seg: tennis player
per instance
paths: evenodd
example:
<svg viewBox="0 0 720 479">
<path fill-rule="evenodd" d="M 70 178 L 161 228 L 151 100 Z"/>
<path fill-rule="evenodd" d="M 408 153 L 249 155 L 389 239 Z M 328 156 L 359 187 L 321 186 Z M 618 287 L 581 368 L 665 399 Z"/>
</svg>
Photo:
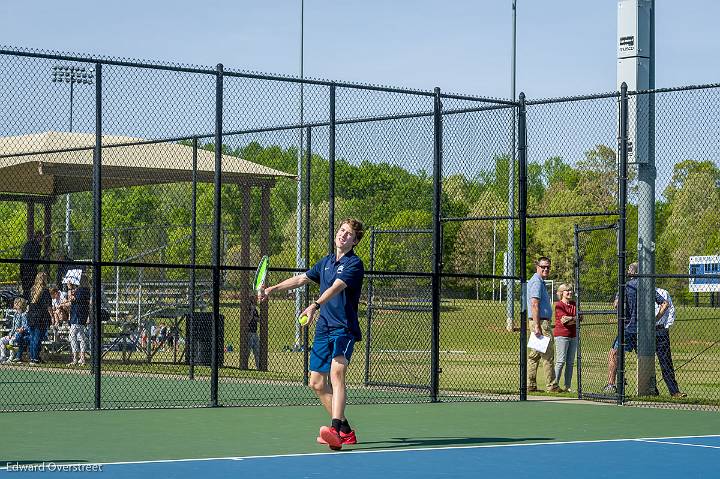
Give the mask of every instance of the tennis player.
<svg viewBox="0 0 720 479">
<path fill-rule="evenodd" d="M 357 438 L 345 415 L 346 399 L 346 372 L 356 342 L 362 339 L 358 318 L 358 308 L 364 274 L 364 264 L 352 249 L 359 243 L 364 233 L 364 226 L 359 220 L 349 218 L 343 220 L 335 236 L 335 253 L 327 255 L 319 261 L 306 273 L 292 277 L 276 285 L 261 289 L 258 296 L 261 301 L 266 300 L 273 293 L 295 289 L 312 281 L 320 284 L 320 296 L 301 313 L 308 316 L 310 325 L 319 309 L 313 345 L 310 355 L 310 385 L 331 417 L 331 425 L 321 427 L 317 442 L 327 445 L 334 450 L 340 450 L 344 444 L 357 444 Z"/>
</svg>

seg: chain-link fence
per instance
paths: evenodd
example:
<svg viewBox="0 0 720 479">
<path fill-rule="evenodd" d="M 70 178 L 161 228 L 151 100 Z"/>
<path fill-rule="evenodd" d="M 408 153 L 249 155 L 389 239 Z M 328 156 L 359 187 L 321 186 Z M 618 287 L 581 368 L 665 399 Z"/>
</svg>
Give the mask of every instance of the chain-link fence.
<svg viewBox="0 0 720 479">
<path fill-rule="evenodd" d="M 578 353 L 569 387 L 582 397 L 657 404 L 717 406 L 717 245 L 718 164 L 713 101 L 717 87 L 533 101 L 506 101 L 442 93 L 269 76 L 229 70 L 2 49 L 0 53 L 0 205 L 5 227 L 0 239 L 0 279 L 3 283 L 4 330 L 2 375 L 15 391 L 4 400 L 5 410 L 284 404 L 309 404 L 317 401 L 307 386 L 313 331 L 300 328 L 295 318 L 320 292 L 312 285 L 258 305 L 251 284 L 260 257 L 270 256 L 269 285 L 305 271 L 333 249 L 334 233 L 342 217 L 358 217 L 368 226 L 366 236 L 356 249 L 367 269 L 358 312 L 364 340 L 356 346 L 348 376 L 351 402 L 408 402 L 450 400 L 507 400 L 527 398 L 526 363 L 528 331 L 525 287 L 534 259 L 544 254 L 553 260 L 548 292 L 554 294 L 562 282 L 574 286 L 579 297 Z M 639 333 L 638 359 L 618 347 L 616 377 L 626 380 L 612 391 L 611 352 L 624 311 L 612 313 L 615 296 L 624 301 L 625 265 L 639 261 L 640 298 L 649 298 L 646 277 L 668 290 L 673 300 L 675 324 L 652 345 Z M 667 349 L 670 339 L 678 391 L 646 392 L 667 369 L 669 354 L 647 361 L 656 344 Z M 637 158 L 654 154 L 657 170 L 646 171 Z M 638 325 L 647 324 L 648 300 L 639 305 Z M 653 123 L 654 143 L 635 132 Z"/>
</svg>

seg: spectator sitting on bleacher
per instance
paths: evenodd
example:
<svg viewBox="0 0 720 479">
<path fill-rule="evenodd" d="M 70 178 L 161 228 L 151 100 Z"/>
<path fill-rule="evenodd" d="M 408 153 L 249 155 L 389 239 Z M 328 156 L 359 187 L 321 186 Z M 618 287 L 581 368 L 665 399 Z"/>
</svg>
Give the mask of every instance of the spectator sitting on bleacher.
<svg viewBox="0 0 720 479">
<path fill-rule="evenodd" d="M 52 299 L 52 328 L 56 331 L 65 323 L 68 321 L 69 315 L 69 311 L 66 303 L 67 295 L 56 287 L 50 288 L 50 292 Z"/>
<path fill-rule="evenodd" d="M 169 335 L 169 327 L 162 323 L 161 323 L 156 330 L 157 334 L 155 338 L 155 346 L 157 349 L 164 348 Z"/>
<path fill-rule="evenodd" d="M 19 297 L 14 300 L 13 308 L 16 312 L 9 333 L 0 339 L 0 362 L 19 362 L 22 354 L 22 347 L 27 341 L 27 333 L 28 329 L 26 307 L 27 309 L 27 302 L 23 297 Z M 6 353 L 6 349 L 10 349 L 9 359 Z M 17 353 L 13 350 L 17 347 Z"/>
</svg>

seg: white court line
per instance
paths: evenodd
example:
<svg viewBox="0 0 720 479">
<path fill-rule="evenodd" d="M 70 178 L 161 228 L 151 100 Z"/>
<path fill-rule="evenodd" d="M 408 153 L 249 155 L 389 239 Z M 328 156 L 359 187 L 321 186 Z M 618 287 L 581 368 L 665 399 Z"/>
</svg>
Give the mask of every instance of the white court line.
<svg viewBox="0 0 720 479">
<path fill-rule="evenodd" d="M 696 447 L 716 449 L 720 449 L 720 446 L 715 446 L 698 444 L 694 444 L 675 442 L 657 440 L 641 439 L 637 439 L 634 441 L 641 442 L 654 443 L 658 444 L 677 445 L 683 446 Z"/>
<path fill-rule="evenodd" d="M 672 439 L 708 438 L 720 437 L 720 433 L 711 435 L 677 436 L 646 438 L 631 438 L 588 440 L 528 443 L 516 444 L 497 444 L 462 446 L 452 446 L 394 449 L 366 450 L 347 450 L 343 454 L 350 454 L 354 455 L 361 454 L 396 453 L 420 451 L 433 451 L 438 450 L 498 448 L 557 445 L 587 444 L 621 442 L 643 441 L 648 442 Z M 168 459 L 137 461 L 125 461 L 101 463 L 85 463 L 69 464 L 63 463 L 63 466 L 122 465 L 165 463 L 172 463 L 230 460 L 238 461 L 254 459 L 268 459 L 294 457 L 337 455 L 343 453 L 333 452 L 321 452 L 317 453 L 299 453 L 272 455 L 238 456 L 203 458 Z M 7 467 L 0 467 L 0 470 L 7 470 Z M 666 441 L 661 444 L 672 444 Z"/>
</svg>

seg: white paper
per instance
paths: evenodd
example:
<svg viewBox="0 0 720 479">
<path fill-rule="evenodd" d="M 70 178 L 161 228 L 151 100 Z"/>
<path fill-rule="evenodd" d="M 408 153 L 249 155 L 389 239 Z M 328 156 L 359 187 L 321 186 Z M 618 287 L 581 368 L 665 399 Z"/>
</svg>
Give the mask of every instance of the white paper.
<svg viewBox="0 0 720 479">
<path fill-rule="evenodd" d="M 541 353 L 545 353 L 549 345 L 550 340 L 550 336 L 542 336 L 539 338 L 533 333 L 531 333 L 528 342 L 528 347 L 537 351 Z"/>
<path fill-rule="evenodd" d="M 82 274 L 82 269 L 72 269 L 68 270 L 65 276 L 62 281 L 62 283 L 66 283 L 76 285 L 76 286 L 80 284 L 80 278 Z"/>
</svg>

